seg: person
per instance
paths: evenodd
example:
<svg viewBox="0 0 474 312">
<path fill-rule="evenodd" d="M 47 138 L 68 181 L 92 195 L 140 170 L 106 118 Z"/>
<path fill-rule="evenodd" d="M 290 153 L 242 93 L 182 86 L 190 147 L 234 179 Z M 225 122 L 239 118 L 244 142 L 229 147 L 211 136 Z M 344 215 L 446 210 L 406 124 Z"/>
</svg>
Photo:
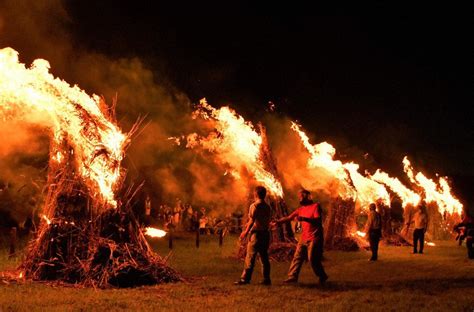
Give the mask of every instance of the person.
<svg viewBox="0 0 474 312">
<path fill-rule="evenodd" d="M 196 209 L 193 213 L 192 222 L 192 231 L 198 231 L 199 229 L 199 214 L 197 210 Z"/>
<path fill-rule="evenodd" d="M 207 227 L 209 219 L 208 218 L 204 213 L 200 218 L 199 221 L 199 230 L 200 234 L 210 234 L 207 231 Z"/>
<path fill-rule="evenodd" d="M 146 196 L 145 205 L 145 214 L 144 223 L 147 227 L 148 226 L 151 224 L 151 200 L 149 196 L 149 195 Z"/>
<path fill-rule="evenodd" d="M 474 259 L 474 220 L 469 214 L 469 212 L 466 212 L 461 222 L 455 226 L 455 230 L 458 231 L 463 231 L 463 235 L 466 240 L 466 245 L 468 253 L 468 258 L 470 259 Z"/>
<path fill-rule="evenodd" d="M 194 215 L 193 209 L 191 204 L 188 204 L 188 206 L 186 212 L 186 221 L 187 219 L 186 230 L 188 231 L 192 231 L 193 225 L 193 213 Z"/>
<path fill-rule="evenodd" d="M 240 280 L 234 283 L 237 285 L 249 284 L 254 268 L 257 254 L 259 254 L 262 265 L 263 276 L 262 285 L 271 285 L 270 272 L 270 265 L 268 251 L 270 240 L 270 236 L 269 227 L 272 213 L 269 205 L 265 202 L 266 190 L 263 186 L 256 186 L 254 193 L 254 202 L 249 209 L 248 221 L 244 230 L 240 235 L 240 239 L 242 240 L 249 235 L 248 239 L 246 256 L 243 271 Z"/>
<path fill-rule="evenodd" d="M 369 261 L 376 261 L 378 258 L 378 248 L 380 240 L 382 233 L 382 218 L 379 212 L 376 211 L 376 204 L 372 203 L 369 206 L 369 214 L 368 219 L 366 225 L 366 232 L 368 236 L 372 255 Z"/>
<path fill-rule="evenodd" d="M 423 203 L 421 203 L 417 206 L 417 210 L 414 215 L 414 225 L 415 227 L 413 235 L 413 245 L 414 247 L 413 252 L 414 254 L 418 253 L 423 254 L 424 242 L 424 236 L 426 232 L 428 223 L 428 218 Z M 418 248 L 418 241 L 419 243 L 419 251 Z"/>
<path fill-rule="evenodd" d="M 176 200 L 176 204 L 173 210 L 173 225 L 177 228 L 180 224 L 181 215 L 182 207 L 182 203 L 180 199 L 178 197 Z"/>
<path fill-rule="evenodd" d="M 283 283 L 296 283 L 304 260 L 308 259 L 314 272 L 319 278 L 321 284 L 325 283 L 328 277 L 321 262 L 323 254 L 323 241 L 322 210 L 320 204 L 312 201 L 310 192 L 304 189 L 299 192 L 300 207 L 288 216 L 275 221 L 272 225 L 278 225 L 292 220 L 296 218 L 301 223 L 302 231 L 301 237 L 297 245 L 295 253 L 288 273 L 288 277 Z"/>
</svg>

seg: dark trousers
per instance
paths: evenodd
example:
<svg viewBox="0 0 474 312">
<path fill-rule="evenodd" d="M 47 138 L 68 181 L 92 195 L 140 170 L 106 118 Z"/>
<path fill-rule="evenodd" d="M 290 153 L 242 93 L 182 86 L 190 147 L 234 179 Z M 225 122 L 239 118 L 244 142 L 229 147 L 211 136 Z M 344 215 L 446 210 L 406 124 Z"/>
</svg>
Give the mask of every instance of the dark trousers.
<svg viewBox="0 0 474 312">
<path fill-rule="evenodd" d="M 469 229 L 467 232 L 466 241 L 466 245 L 468 253 L 468 258 L 470 259 L 474 259 L 474 229 Z"/>
<path fill-rule="evenodd" d="M 270 231 L 257 231 L 250 234 L 249 240 L 247 246 L 247 251 L 245 260 L 244 269 L 240 278 L 248 282 L 252 279 L 251 278 L 254 268 L 257 254 L 259 254 L 262 265 L 263 279 L 270 282 L 270 265 L 268 253 L 268 250 L 270 242 Z"/>
<path fill-rule="evenodd" d="M 372 253 L 371 260 L 377 260 L 378 258 L 378 252 L 379 244 L 381 236 L 381 230 L 379 229 L 377 230 L 370 230 L 369 233 L 369 238 L 370 248 Z"/>
<path fill-rule="evenodd" d="M 303 263 L 307 258 L 310 263 L 314 273 L 320 278 L 324 278 L 327 276 L 321 262 L 323 253 L 322 239 L 317 239 L 311 241 L 303 242 L 299 242 L 298 244 L 289 270 L 288 277 L 292 278 L 297 280 Z"/>
<path fill-rule="evenodd" d="M 419 252 L 422 253 L 423 253 L 424 243 L 424 239 L 425 229 L 415 229 L 414 232 L 413 237 L 414 253 L 417 253 L 418 251 L 418 241 L 419 243 Z"/>
</svg>

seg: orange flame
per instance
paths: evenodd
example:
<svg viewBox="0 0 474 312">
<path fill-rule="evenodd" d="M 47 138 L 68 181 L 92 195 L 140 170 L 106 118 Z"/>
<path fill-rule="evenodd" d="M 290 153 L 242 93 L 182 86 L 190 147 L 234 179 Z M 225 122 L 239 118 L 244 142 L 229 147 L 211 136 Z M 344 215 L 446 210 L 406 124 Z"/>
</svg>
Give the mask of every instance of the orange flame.
<svg viewBox="0 0 474 312">
<path fill-rule="evenodd" d="M 345 163 L 344 167 L 349 171 L 351 179 L 357 191 L 357 200 L 360 202 L 362 206 L 367 207 L 370 203 L 374 203 L 380 201 L 386 205 L 390 205 L 390 197 L 386 189 L 383 185 L 376 182 L 364 176 L 358 172 L 359 165 L 354 163 Z"/>
<path fill-rule="evenodd" d="M 156 237 L 160 238 L 164 237 L 167 233 L 166 231 L 159 229 L 151 227 L 146 227 L 145 230 L 145 235 L 152 237 Z"/>
<path fill-rule="evenodd" d="M 121 169 L 120 165 L 127 140 L 126 135 L 101 111 L 100 98 L 96 95 L 89 96 L 77 86 L 72 86 L 49 73 L 50 65 L 46 60 L 40 59 L 35 60 L 29 68 L 19 62 L 18 52 L 10 48 L 0 49 L 0 116 L 7 118 L 24 118 L 32 122 L 46 126 L 53 131 L 52 137 L 58 148 L 63 139 L 67 139 L 74 149 L 74 156 L 78 165 L 77 171 L 90 189 L 92 194 L 97 194 L 100 201 L 115 207 L 114 190 L 121 175 Z M 51 158 L 59 163 L 65 160 L 64 150 L 50 150 Z"/>
<path fill-rule="evenodd" d="M 355 234 L 361 237 L 365 237 L 366 235 L 366 233 L 361 231 L 356 231 Z"/>
<path fill-rule="evenodd" d="M 229 165 L 232 169 L 230 172 L 235 178 L 240 179 L 240 169 L 244 167 L 253 174 L 255 179 L 269 190 L 269 192 L 279 197 L 283 197 L 283 189 L 281 184 L 274 175 L 267 171 L 264 164 L 260 158 L 260 153 L 262 142 L 262 137 L 255 129 L 252 123 L 245 121 L 243 117 L 239 115 L 229 107 L 222 107 L 217 109 L 208 104 L 203 98 L 194 114 L 194 117 L 199 116 L 204 119 L 213 121 L 216 131 L 205 137 L 201 137 L 194 133 L 188 136 L 187 141 L 187 147 L 192 148 L 198 145 L 212 152 L 216 153 L 222 163 Z"/>
<path fill-rule="evenodd" d="M 439 177 L 439 184 L 428 178 L 421 172 L 415 173 L 411 164 L 406 155 L 403 160 L 404 169 L 411 182 L 421 187 L 424 191 L 424 200 L 428 203 L 433 202 L 437 204 L 440 213 L 446 212 L 451 214 L 455 214 L 461 215 L 463 208 L 462 203 L 451 194 L 451 189 L 445 177 Z"/>
<path fill-rule="evenodd" d="M 329 172 L 334 178 L 340 182 L 343 187 L 339 195 L 345 199 L 357 199 L 364 208 L 371 203 L 381 200 L 384 204 L 389 204 L 390 200 L 389 195 L 384 186 L 361 175 L 358 171 L 359 165 L 352 163 L 343 163 L 338 160 L 334 160 L 336 150 L 331 144 L 324 142 L 314 145 L 311 144 L 308 137 L 298 124 L 291 122 L 291 129 L 297 132 L 303 144 L 310 154 L 310 157 L 307 164 L 308 168 L 320 168 Z"/>
<path fill-rule="evenodd" d="M 399 179 L 390 177 L 388 174 L 378 169 L 371 177 L 371 179 L 377 182 L 383 183 L 399 196 L 402 201 L 403 208 L 409 204 L 415 206 L 420 202 L 421 198 L 418 194 L 411 190 L 401 183 Z"/>
<path fill-rule="evenodd" d="M 45 215 L 42 215 L 42 217 L 46 222 L 49 226 L 51 224 L 51 220 Z"/>
<path fill-rule="evenodd" d="M 298 124 L 291 122 L 291 129 L 297 132 L 304 146 L 310 154 L 310 157 L 306 166 L 310 169 L 315 168 L 320 168 L 329 172 L 329 174 L 339 181 L 341 183 L 342 189 L 339 195 L 344 199 L 355 198 L 355 191 L 350 184 L 350 177 L 342 162 L 338 160 L 334 160 L 334 158 L 336 151 L 332 145 L 326 142 L 323 142 L 316 145 L 311 144 L 308 137 Z"/>
</svg>

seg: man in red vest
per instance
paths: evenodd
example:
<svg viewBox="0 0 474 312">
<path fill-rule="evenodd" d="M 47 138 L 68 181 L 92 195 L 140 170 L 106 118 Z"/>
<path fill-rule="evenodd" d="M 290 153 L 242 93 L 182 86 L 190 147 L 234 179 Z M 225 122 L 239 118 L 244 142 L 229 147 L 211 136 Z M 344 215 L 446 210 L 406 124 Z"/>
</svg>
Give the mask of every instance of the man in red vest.
<svg viewBox="0 0 474 312">
<path fill-rule="evenodd" d="M 311 199 L 311 195 L 309 191 L 303 189 L 299 193 L 299 197 L 301 206 L 288 216 L 275 221 L 273 225 L 280 224 L 296 219 L 301 223 L 302 229 L 302 233 L 299 241 L 289 270 L 288 277 L 283 283 L 296 283 L 304 260 L 308 259 L 314 272 L 319 278 L 321 284 L 325 283 L 328 277 L 321 263 L 323 252 L 323 241 L 322 210 L 319 203 L 314 203 Z"/>
</svg>

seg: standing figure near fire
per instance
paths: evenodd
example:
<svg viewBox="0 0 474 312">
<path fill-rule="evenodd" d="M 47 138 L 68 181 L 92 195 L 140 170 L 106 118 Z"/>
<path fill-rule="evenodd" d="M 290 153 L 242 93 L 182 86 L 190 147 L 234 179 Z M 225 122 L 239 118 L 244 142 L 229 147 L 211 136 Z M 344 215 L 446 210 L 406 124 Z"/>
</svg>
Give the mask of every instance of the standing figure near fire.
<svg viewBox="0 0 474 312">
<path fill-rule="evenodd" d="M 426 213 L 426 209 L 423 203 L 421 203 L 417 206 L 417 210 L 415 213 L 413 222 L 415 227 L 413 235 L 413 245 L 414 247 L 413 252 L 414 254 L 418 253 L 423 254 L 424 242 L 424 236 L 426 232 L 428 223 L 428 217 Z M 419 252 L 418 249 L 418 241 L 419 243 Z"/>
<path fill-rule="evenodd" d="M 149 196 L 149 195 L 146 196 L 145 205 L 145 215 L 144 222 L 146 226 L 150 226 L 152 220 L 151 219 L 151 200 Z"/>
<path fill-rule="evenodd" d="M 376 204 L 372 203 L 369 206 L 369 214 L 366 226 L 366 232 L 368 236 L 372 255 L 369 261 L 376 261 L 378 258 L 378 250 L 380 239 L 382 235 L 382 218 L 379 212 L 376 211 Z"/>
<path fill-rule="evenodd" d="M 239 239 L 243 240 L 249 233 L 244 269 L 239 281 L 234 283 L 237 285 L 249 284 L 251 279 L 255 264 L 257 253 L 260 255 L 260 259 L 262 263 L 263 277 L 261 284 L 266 285 L 271 285 L 270 272 L 270 265 L 268 253 L 268 250 L 270 242 L 270 235 L 269 228 L 271 217 L 271 207 L 264 201 L 266 196 L 266 190 L 262 185 L 255 188 L 254 194 L 255 202 L 250 206 L 247 224 Z"/>
<path fill-rule="evenodd" d="M 302 231 L 301 237 L 297 245 L 295 253 L 289 270 L 288 277 L 283 283 L 296 283 L 303 263 L 307 259 L 308 259 L 314 272 L 319 278 L 321 284 L 325 283 L 328 277 L 323 267 L 321 262 L 323 254 L 323 241 L 322 210 L 320 204 L 312 201 L 310 192 L 304 189 L 299 192 L 299 197 L 301 206 L 288 216 L 273 222 L 273 225 L 281 224 L 292 220 L 296 218 L 301 223 Z"/>
<path fill-rule="evenodd" d="M 466 245 L 468 253 L 468 258 L 470 259 L 474 259 L 474 219 L 470 216 L 469 211 L 466 210 L 465 215 L 461 222 L 455 226 L 455 230 L 459 232 L 459 231 L 463 230 L 466 241 Z"/>
</svg>

